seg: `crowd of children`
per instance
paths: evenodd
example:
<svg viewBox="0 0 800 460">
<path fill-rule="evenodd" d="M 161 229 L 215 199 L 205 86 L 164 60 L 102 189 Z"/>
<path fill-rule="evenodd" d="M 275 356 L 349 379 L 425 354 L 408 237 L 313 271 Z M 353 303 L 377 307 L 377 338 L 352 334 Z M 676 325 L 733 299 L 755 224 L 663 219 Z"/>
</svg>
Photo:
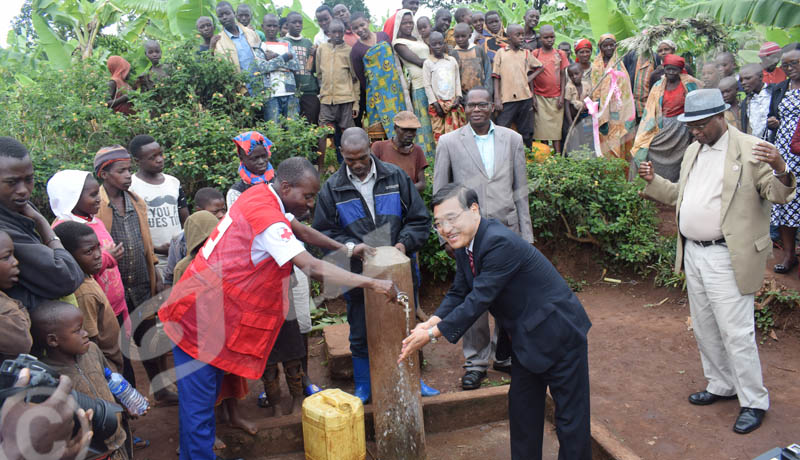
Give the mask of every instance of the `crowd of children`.
<svg viewBox="0 0 800 460">
<path fill-rule="evenodd" d="M 458 96 L 480 85 L 489 91 L 495 101 L 492 118 L 498 125 L 515 127 L 530 147 L 534 139 L 551 145 L 555 152 L 572 151 L 576 145 L 592 146 L 585 122 L 578 126 L 570 149 L 561 146 L 575 121 L 582 121 L 588 115 L 582 99 L 604 93 L 607 81 L 599 88 L 592 86 L 590 58 L 594 50 L 590 41 L 584 38 L 573 44 L 555 41 L 555 31 L 551 25 L 539 26 L 540 12 L 532 7 L 525 12 L 522 24 L 505 23 L 498 11 L 473 11 L 468 8 L 437 9 L 431 17 L 418 13 L 418 0 L 403 0 L 403 7 L 388 18 L 377 41 L 389 41 L 392 50 L 381 52 L 383 74 L 367 71 L 368 50 L 376 46 L 374 34 L 366 31 L 361 39 L 352 24 L 357 20 L 369 24 L 365 12 L 352 12 L 343 4 L 318 6 L 314 15 L 320 30 L 312 40 L 302 37 L 303 16 L 294 10 L 282 18 L 267 13 L 256 28 L 250 7 L 243 3 L 235 10 L 224 0 L 216 4 L 217 17 L 224 30 L 217 35 L 212 17 L 197 18 L 197 29 L 202 41 L 199 52 L 208 51 L 238 65 L 241 71 L 260 76 L 269 93 L 264 103 L 265 120 L 301 115 L 312 123 L 334 127 L 333 141 L 340 162 L 340 133 L 351 126 L 365 126 L 373 140 L 392 138 L 390 120 L 401 110 L 413 111 L 421 123 L 417 141 L 428 158 L 433 156 L 439 136 L 464 125 L 463 105 Z M 635 105 L 635 123 L 641 119 L 650 89 L 664 76 L 663 56 L 678 53 L 675 43 L 665 38 L 652 57 L 629 52 L 624 58 Z M 127 114 L 133 109 L 127 96 L 130 65 L 117 55 L 108 60 L 110 74 L 108 106 Z M 697 68 L 705 88 L 718 87 L 723 77 L 735 76 L 735 56 L 725 51 Z M 783 48 L 769 41 L 759 51 L 764 85 L 778 84 L 788 79 L 779 64 Z M 143 47 L 152 67 L 137 79 L 137 85 L 147 87 L 170 72 L 161 62 L 161 49 L 158 41 L 147 40 Z M 383 86 L 400 97 L 388 104 L 366 99 L 367 87 Z M 573 62 L 573 52 L 582 66 L 583 90 L 579 92 L 570 87 L 567 66 Z M 253 49 L 251 54 L 234 46 L 237 28 Z M 629 146 L 635 131 L 628 128 L 622 143 Z M 318 151 L 323 153 L 330 139 L 319 139 Z M 407 31 L 400 26 L 405 15 L 410 15 Z M 611 149 L 618 156 L 620 149 L 603 147 L 603 153 Z M 601 143 L 611 142 L 603 130 Z M 456 73 L 450 58 L 455 58 Z"/>
</svg>

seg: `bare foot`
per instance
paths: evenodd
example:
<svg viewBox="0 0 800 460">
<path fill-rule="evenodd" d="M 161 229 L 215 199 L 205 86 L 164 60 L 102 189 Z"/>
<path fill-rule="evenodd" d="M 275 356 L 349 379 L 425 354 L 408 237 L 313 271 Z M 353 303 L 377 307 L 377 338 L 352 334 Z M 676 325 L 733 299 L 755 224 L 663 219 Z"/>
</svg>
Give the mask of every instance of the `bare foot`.
<svg viewBox="0 0 800 460">
<path fill-rule="evenodd" d="M 233 398 L 225 400 L 225 407 L 227 408 L 228 418 L 228 423 L 232 426 L 243 430 L 253 435 L 257 433 L 257 428 L 254 423 L 248 420 L 243 416 L 239 406 L 239 401 Z"/>
<path fill-rule="evenodd" d="M 252 435 L 255 435 L 258 431 L 257 426 L 251 421 L 244 418 L 239 414 L 237 414 L 230 417 L 230 425 L 234 427 L 239 428 L 247 432 Z"/>
<path fill-rule="evenodd" d="M 215 439 L 213 449 L 216 450 L 223 450 L 227 448 L 226 444 L 219 438 L 215 436 Z"/>
</svg>

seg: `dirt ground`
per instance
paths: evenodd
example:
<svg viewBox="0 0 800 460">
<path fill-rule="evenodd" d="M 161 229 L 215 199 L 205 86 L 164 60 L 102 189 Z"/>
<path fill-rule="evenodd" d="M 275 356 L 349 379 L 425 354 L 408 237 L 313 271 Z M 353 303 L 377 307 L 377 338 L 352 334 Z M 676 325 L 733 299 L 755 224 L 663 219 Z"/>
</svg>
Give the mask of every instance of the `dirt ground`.
<svg viewBox="0 0 800 460">
<path fill-rule="evenodd" d="M 690 393 L 706 388 L 696 343 L 687 321 L 689 312 L 685 293 L 677 289 L 655 288 L 651 280 L 642 280 L 629 274 L 609 272 L 606 276 L 623 280 L 619 285 L 600 281 L 603 268 L 587 251 L 574 248 L 566 251 L 546 246 L 542 251 L 552 259 L 564 276 L 587 282 L 579 295 L 593 323 L 589 336 L 592 415 L 642 458 L 657 460 L 724 458 L 730 460 L 748 460 L 774 447 L 800 441 L 800 331 L 800 318 L 790 316 L 777 331 L 778 341 L 767 338 L 759 347 L 765 383 L 770 392 L 771 406 L 762 427 L 749 435 L 736 435 L 731 429 L 740 408 L 735 400 L 704 407 L 691 406 L 686 399 Z M 509 458 L 507 424 L 492 423 L 454 432 L 428 435 L 430 459 Z M 174 460 L 178 442 L 177 407 L 156 407 L 145 417 L 133 422 L 135 434 L 150 441 L 152 446 L 135 452 L 138 459 Z M 460 345 L 441 342 L 425 347 L 423 377 L 427 383 L 444 392 L 460 391 L 462 355 Z M 352 382 L 331 380 L 327 375 L 322 339 L 318 336 L 311 339 L 310 376 L 321 386 L 353 390 Z M 425 286 L 421 303 L 428 313 L 435 309 L 447 285 Z M 254 404 L 261 384 L 253 381 L 249 397 L 240 403 L 250 418 L 258 418 L 261 410 Z M 771 260 L 765 273 L 787 287 L 800 290 L 797 268 L 787 275 L 773 275 Z M 550 433 L 545 444 L 546 458 L 554 458 L 558 443 Z M 507 375 L 490 370 L 489 386 L 508 382 Z M 666 228 L 671 221 L 670 211 L 663 208 L 660 213 Z M 328 302 L 330 311 L 343 310 L 343 301 Z M 303 455 L 285 455 L 271 458 L 298 459 Z M 147 381 L 141 371 L 136 380 Z M 264 446 L 264 455 L 269 457 L 269 446 Z"/>
</svg>

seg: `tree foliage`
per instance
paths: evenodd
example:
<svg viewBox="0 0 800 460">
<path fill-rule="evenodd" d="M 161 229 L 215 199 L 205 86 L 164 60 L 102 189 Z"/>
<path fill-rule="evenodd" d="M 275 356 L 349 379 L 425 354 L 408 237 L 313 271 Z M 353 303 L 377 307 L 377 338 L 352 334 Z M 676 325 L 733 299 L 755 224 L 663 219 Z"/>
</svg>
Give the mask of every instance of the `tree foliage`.
<svg viewBox="0 0 800 460">
<path fill-rule="evenodd" d="M 181 180 L 189 197 L 200 187 L 214 186 L 224 191 L 235 180 L 238 163 L 232 138 L 242 131 L 258 130 L 275 142 L 272 161 L 275 166 L 285 157 L 301 155 L 315 158 L 317 139 L 329 130 L 310 125 L 303 120 L 287 120 L 281 124 L 261 120 L 261 100 L 252 98 L 243 90 L 244 78 L 228 62 L 216 59 L 205 53 L 198 55 L 192 43 L 183 43 L 177 46 L 165 48 L 165 65 L 171 69 L 170 77 L 156 81 L 153 91 L 132 92 L 131 96 L 136 112 L 128 116 L 112 112 L 106 105 L 108 74 L 103 61 L 93 58 L 75 63 L 67 69 L 55 71 L 43 70 L 36 73 L 29 84 L 0 92 L 0 124 L 4 127 L 3 134 L 15 137 L 30 149 L 35 166 L 36 184 L 33 200 L 43 210 L 48 209 L 43 185 L 56 171 L 69 168 L 90 171 L 94 154 L 103 145 L 126 144 L 137 134 L 151 134 L 164 147 L 166 170 Z"/>
<path fill-rule="evenodd" d="M 368 19 L 371 17 L 370 12 L 363 0 L 326 0 L 322 3 L 329 6 L 332 8 L 338 4 L 343 4 L 348 7 L 351 14 L 355 12 L 360 12 L 365 13 Z"/>
</svg>

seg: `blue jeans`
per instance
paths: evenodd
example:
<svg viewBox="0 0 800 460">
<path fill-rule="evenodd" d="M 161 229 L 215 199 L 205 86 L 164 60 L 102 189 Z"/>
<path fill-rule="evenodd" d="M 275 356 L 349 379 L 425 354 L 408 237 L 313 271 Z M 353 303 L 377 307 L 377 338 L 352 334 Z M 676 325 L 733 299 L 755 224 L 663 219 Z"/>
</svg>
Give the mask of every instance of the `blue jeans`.
<svg viewBox="0 0 800 460">
<path fill-rule="evenodd" d="M 173 351 L 179 397 L 179 420 L 180 460 L 216 460 L 216 455 L 213 450 L 216 423 L 214 408 L 225 372 L 213 366 L 194 359 L 177 346 L 173 346 Z"/>
<path fill-rule="evenodd" d="M 286 118 L 298 118 L 299 114 L 299 103 L 297 97 L 293 95 L 288 95 L 286 96 L 282 96 L 272 97 L 268 99 L 264 107 L 264 121 L 270 121 L 268 120 L 278 121 L 279 114 Z"/>
</svg>

